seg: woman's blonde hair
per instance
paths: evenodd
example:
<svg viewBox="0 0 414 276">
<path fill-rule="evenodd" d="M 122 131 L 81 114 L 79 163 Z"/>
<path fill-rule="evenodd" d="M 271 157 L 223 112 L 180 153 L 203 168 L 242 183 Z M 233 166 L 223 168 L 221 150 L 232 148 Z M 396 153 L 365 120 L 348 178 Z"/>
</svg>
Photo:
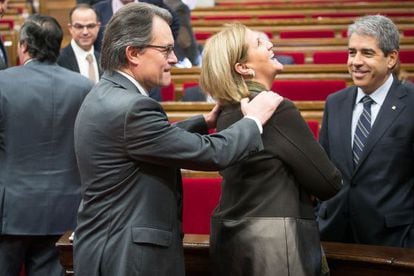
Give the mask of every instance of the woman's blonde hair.
<svg viewBox="0 0 414 276">
<path fill-rule="evenodd" d="M 243 78 L 235 69 L 235 63 L 247 63 L 247 56 L 248 46 L 246 42 L 246 35 L 247 27 L 239 23 L 225 25 L 225 28 L 210 38 L 206 43 L 203 52 L 202 65 L 200 77 L 200 85 L 203 90 L 208 93 L 218 102 L 225 105 L 230 103 L 239 102 L 241 99 L 250 95 L 249 91 Z"/>
</svg>

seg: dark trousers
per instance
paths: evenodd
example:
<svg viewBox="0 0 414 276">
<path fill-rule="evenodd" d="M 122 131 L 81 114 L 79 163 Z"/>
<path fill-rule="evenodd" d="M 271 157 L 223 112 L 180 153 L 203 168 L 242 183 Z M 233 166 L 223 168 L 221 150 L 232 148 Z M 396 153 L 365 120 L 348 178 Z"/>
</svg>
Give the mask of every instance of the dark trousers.
<svg viewBox="0 0 414 276">
<path fill-rule="evenodd" d="M 21 269 L 24 264 L 27 276 L 60 276 L 64 275 L 64 270 L 59 261 L 58 254 L 55 244 L 60 236 L 30 236 L 8 235 L 0 235 L 0 276 L 19 276 Z"/>
</svg>

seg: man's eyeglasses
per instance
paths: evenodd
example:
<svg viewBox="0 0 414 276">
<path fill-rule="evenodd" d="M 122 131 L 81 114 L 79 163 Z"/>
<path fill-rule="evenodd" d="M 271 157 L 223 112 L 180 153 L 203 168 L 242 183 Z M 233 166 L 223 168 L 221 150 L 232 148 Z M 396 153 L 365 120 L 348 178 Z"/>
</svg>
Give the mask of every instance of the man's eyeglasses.
<svg viewBox="0 0 414 276">
<path fill-rule="evenodd" d="M 75 30 L 79 31 L 83 31 L 85 27 L 86 28 L 88 29 L 86 30 L 92 30 L 98 26 L 98 24 L 94 23 L 89 24 L 85 25 L 80 24 L 76 23 L 72 25 L 71 25 Z"/>
<path fill-rule="evenodd" d="M 164 54 L 165 58 L 168 58 L 174 51 L 174 46 L 172 45 L 160 46 L 162 45 L 153 45 L 149 44 L 142 47 L 143 48 L 153 48 Z"/>
</svg>

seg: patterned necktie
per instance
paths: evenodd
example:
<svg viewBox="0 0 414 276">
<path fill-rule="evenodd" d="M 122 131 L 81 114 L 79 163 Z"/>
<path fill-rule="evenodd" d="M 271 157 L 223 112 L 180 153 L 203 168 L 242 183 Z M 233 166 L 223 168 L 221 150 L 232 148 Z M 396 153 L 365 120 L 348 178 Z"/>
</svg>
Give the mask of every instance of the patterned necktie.
<svg viewBox="0 0 414 276">
<path fill-rule="evenodd" d="M 88 70 L 89 79 L 92 80 L 93 83 L 96 83 L 95 69 L 94 67 L 93 58 L 92 54 L 88 54 L 86 57 L 86 61 L 87 60 L 89 65 Z"/>
<path fill-rule="evenodd" d="M 372 98 L 368 96 L 364 96 L 361 100 L 363 104 L 363 111 L 360 116 L 358 121 L 354 136 L 353 151 L 353 158 L 355 167 L 359 161 L 361 156 L 369 134 L 371 129 L 371 105 L 373 102 Z"/>
</svg>

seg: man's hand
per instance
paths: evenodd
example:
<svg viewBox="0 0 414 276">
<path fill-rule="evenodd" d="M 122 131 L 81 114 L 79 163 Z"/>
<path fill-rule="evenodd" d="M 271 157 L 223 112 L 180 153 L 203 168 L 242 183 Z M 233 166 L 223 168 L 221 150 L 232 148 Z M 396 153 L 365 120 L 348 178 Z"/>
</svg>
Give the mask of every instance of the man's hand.
<svg viewBox="0 0 414 276">
<path fill-rule="evenodd" d="M 242 112 L 245 116 L 249 116 L 253 117 L 257 119 L 264 125 L 272 115 L 279 105 L 283 100 L 283 97 L 276 93 L 271 91 L 264 91 L 259 94 L 253 99 L 249 102 L 249 98 L 243 98 L 241 101 L 241 108 Z"/>
<path fill-rule="evenodd" d="M 204 115 L 204 118 L 208 126 L 208 129 L 212 129 L 216 128 L 216 124 L 218 116 L 221 110 L 218 104 L 217 103 L 214 107 L 208 114 Z"/>
</svg>

